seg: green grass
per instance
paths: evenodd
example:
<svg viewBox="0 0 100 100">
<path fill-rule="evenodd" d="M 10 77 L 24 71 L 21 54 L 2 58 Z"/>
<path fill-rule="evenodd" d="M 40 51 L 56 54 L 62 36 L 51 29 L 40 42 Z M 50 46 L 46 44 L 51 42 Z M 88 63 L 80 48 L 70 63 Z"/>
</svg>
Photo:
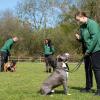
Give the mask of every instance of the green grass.
<svg viewBox="0 0 100 100">
<path fill-rule="evenodd" d="M 59 92 L 56 92 L 52 97 L 50 96 L 43 96 L 38 93 L 38 91 L 40 88 L 42 84 L 43 80 L 47 79 L 45 78 L 50 74 L 45 73 L 45 67 L 44 63 L 35 63 L 27 62 L 23 62 L 21 63 L 17 63 L 17 71 L 13 73 L 9 72 L 1 72 L 0 75 L 0 100 L 100 100 L 100 97 L 96 96 L 94 96 L 94 93 L 80 93 L 80 88 L 84 87 L 85 85 L 85 81 L 84 66 L 82 65 L 80 69 L 78 71 L 69 74 L 68 87 L 69 88 L 68 90 L 71 95 L 70 96 L 64 95 L 59 91 L 61 91 L 63 90 L 62 86 L 55 89 Z M 74 66 L 75 68 L 75 64 L 70 64 L 70 68 L 71 70 Z M 96 89 L 95 80 L 94 83 L 93 90 L 95 91 Z"/>
</svg>

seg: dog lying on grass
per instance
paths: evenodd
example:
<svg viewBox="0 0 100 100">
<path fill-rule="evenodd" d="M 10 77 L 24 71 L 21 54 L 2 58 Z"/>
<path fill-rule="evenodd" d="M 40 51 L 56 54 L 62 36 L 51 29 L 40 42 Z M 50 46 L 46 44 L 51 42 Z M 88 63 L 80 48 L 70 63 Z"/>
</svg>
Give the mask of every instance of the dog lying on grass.
<svg viewBox="0 0 100 100">
<path fill-rule="evenodd" d="M 40 92 L 42 95 L 46 95 L 51 94 L 53 89 L 61 85 L 63 85 L 64 90 L 64 94 L 67 94 L 67 84 L 68 74 L 67 70 L 69 70 L 68 65 L 66 63 L 67 59 L 68 61 L 69 55 L 68 53 L 63 53 L 65 54 L 59 55 L 57 57 L 56 64 L 56 68 L 54 72 L 45 80 L 40 90 Z"/>
<path fill-rule="evenodd" d="M 4 72 L 9 72 L 7 71 L 14 72 L 16 71 L 16 61 L 12 60 L 13 61 L 8 61 L 8 62 L 4 64 Z"/>
</svg>

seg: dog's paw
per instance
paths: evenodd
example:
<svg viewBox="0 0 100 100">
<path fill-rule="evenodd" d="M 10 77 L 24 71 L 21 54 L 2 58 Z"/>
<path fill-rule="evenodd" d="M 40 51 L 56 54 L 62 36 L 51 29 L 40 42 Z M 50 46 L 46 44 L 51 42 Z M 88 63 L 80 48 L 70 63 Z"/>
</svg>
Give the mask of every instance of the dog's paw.
<svg viewBox="0 0 100 100">
<path fill-rule="evenodd" d="M 56 90 L 51 90 L 51 93 L 54 93 L 55 91 Z"/>
</svg>

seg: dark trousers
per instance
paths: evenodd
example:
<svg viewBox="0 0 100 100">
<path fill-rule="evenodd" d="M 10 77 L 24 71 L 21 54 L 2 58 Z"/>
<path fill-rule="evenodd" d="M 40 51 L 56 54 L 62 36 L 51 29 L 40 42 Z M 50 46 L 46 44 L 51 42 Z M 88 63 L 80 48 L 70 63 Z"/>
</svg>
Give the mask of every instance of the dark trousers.
<svg viewBox="0 0 100 100">
<path fill-rule="evenodd" d="M 97 86 L 97 90 L 100 90 L 100 51 L 96 52 L 91 55 L 92 60 L 91 58 L 92 61 L 94 74 L 95 76 Z"/>
<path fill-rule="evenodd" d="M 0 70 L 1 72 L 4 71 L 4 63 L 8 62 L 8 53 L 4 52 L 1 52 L 1 56 L 0 61 L 1 65 L 0 63 Z"/>
<path fill-rule="evenodd" d="M 51 72 L 51 68 L 53 68 L 54 71 L 55 69 L 55 60 L 52 55 L 45 55 L 46 70 L 47 72 Z"/>
<path fill-rule="evenodd" d="M 85 69 L 86 83 L 86 89 L 91 89 L 91 88 L 93 85 L 93 78 L 92 67 L 91 60 L 90 56 L 86 56 L 84 59 Z"/>
</svg>

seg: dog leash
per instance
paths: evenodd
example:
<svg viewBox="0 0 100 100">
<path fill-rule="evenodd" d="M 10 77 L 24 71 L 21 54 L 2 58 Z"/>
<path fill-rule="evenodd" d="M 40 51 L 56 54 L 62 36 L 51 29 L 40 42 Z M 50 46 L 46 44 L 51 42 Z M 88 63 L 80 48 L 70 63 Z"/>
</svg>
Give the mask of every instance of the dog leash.
<svg viewBox="0 0 100 100">
<path fill-rule="evenodd" d="M 72 73 L 78 70 L 80 67 L 84 59 L 84 56 L 83 56 L 75 67 L 76 68 L 72 68 L 74 69 L 67 71 L 70 73 Z"/>
</svg>

